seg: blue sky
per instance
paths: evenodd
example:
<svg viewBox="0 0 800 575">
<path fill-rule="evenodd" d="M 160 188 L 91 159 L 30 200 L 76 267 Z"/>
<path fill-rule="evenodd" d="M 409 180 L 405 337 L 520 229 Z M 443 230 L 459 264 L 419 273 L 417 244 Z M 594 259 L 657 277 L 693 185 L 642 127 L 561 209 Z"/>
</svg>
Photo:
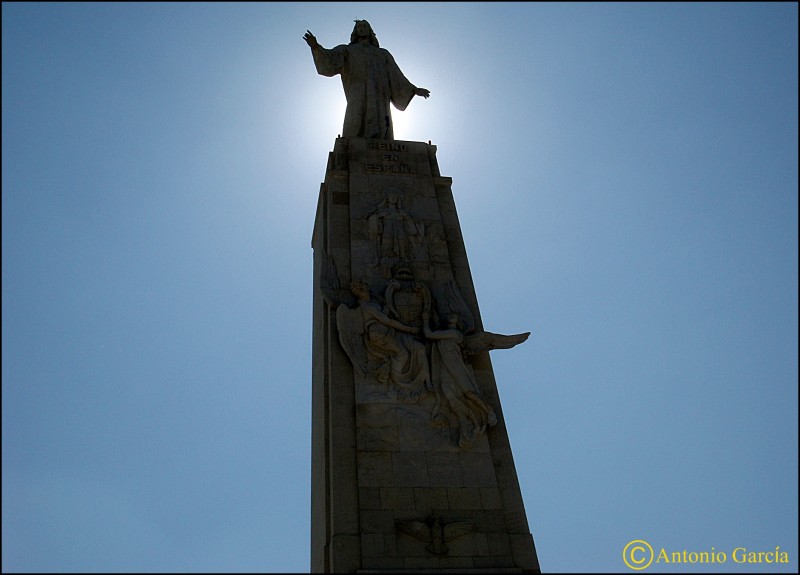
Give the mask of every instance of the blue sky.
<svg viewBox="0 0 800 575">
<path fill-rule="evenodd" d="M 491 354 L 531 530 L 544 571 L 626 571 L 621 552 L 629 541 L 643 538 L 658 551 L 726 552 L 725 565 L 653 564 L 648 572 L 798 571 L 798 9 L 796 3 L 232 3 L 2 3 L 2 571 L 301 572 L 309 569 L 310 495 L 312 231 L 319 186 L 344 113 L 340 79 L 318 76 L 302 36 L 308 28 L 326 48 L 348 41 L 354 18 L 366 18 L 412 82 L 432 92 L 394 115 L 396 138 L 435 143 L 442 174 L 450 177 L 485 327 L 499 333 L 533 332 L 525 345 Z M 775 551 L 788 551 L 789 565 L 738 565 L 731 560 L 732 550 Z"/>
</svg>

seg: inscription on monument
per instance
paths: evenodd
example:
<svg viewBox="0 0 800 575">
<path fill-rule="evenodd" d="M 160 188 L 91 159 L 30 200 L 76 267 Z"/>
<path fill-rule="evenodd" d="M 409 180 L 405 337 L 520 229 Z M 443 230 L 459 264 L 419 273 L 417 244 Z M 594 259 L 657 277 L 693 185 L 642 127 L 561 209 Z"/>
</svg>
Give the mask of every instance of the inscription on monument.
<svg viewBox="0 0 800 575">
<path fill-rule="evenodd" d="M 412 167 L 405 164 L 397 163 L 399 162 L 388 163 L 384 161 L 383 163 L 375 163 L 365 162 L 365 171 L 368 173 L 389 173 L 399 175 L 410 175 L 408 176 L 416 175 L 416 170 Z"/>
<path fill-rule="evenodd" d="M 400 143 L 392 141 L 370 141 L 367 147 L 371 150 L 383 150 L 397 152 L 407 152 L 407 145 Z"/>
<path fill-rule="evenodd" d="M 417 175 L 417 170 L 406 162 L 407 145 L 392 141 L 377 141 L 373 140 L 368 143 L 368 148 L 371 158 L 365 162 L 365 171 L 368 173 L 378 173 L 400 175 Z"/>
</svg>

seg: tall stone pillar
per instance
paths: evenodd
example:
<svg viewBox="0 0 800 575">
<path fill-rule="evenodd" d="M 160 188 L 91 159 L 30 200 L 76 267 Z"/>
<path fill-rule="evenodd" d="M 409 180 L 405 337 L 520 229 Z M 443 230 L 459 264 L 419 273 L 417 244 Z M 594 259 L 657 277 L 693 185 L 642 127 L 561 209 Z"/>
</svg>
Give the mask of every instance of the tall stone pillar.
<svg viewBox="0 0 800 575">
<path fill-rule="evenodd" d="M 325 181 L 321 186 L 312 243 L 314 254 L 312 488 L 311 571 L 316 572 L 375 572 L 401 570 L 476 572 L 539 572 L 538 559 L 530 533 L 489 354 L 490 349 L 509 348 L 525 341 L 529 334 L 502 335 L 484 330 L 453 198 L 451 178 L 440 176 L 435 146 L 419 142 L 338 137 L 329 156 Z"/>
</svg>

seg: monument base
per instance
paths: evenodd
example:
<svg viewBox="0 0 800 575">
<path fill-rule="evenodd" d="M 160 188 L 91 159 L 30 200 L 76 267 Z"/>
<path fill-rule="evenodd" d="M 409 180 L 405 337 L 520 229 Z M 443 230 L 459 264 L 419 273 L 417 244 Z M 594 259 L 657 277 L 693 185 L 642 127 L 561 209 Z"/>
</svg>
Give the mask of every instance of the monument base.
<svg viewBox="0 0 800 575">
<path fill-rule="evenodd" d="M 320 191 L 312 243 L 314 253 L 312 439 L 312 500 L 311 569 L 315 572 L 539 572 L 538 559 L 528 525 L 488 350 L 512 347 L 526 340 L 528 334 L 506 336 L 484 331 L 451 189 L 452 180 L 439 174 L 435 146 L 419 142 L 338 138 L 329 157 L 326 175 Z"/>
</svg>

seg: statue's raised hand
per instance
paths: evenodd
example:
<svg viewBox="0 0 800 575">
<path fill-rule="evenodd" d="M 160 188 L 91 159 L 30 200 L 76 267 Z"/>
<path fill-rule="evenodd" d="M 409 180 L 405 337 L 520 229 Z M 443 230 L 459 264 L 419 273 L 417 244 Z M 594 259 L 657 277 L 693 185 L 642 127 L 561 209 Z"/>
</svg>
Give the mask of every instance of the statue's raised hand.
<svg viewBox="0 0 800 575">
<path fill-rule="evenodd" d="M 415 88 L 414 92 L 416 96 L 421 96 L 427 99 L 430 95 L 430 91 L 424 88 Z"/>
<path fill-rule="evenodd" d="M 309 31 L 307 29 L 307 31 L 303 38 L 309 46 L 313 49 L 319 47 L 319 45 L 317 41 L 315 36 Z"/>
</svg>

